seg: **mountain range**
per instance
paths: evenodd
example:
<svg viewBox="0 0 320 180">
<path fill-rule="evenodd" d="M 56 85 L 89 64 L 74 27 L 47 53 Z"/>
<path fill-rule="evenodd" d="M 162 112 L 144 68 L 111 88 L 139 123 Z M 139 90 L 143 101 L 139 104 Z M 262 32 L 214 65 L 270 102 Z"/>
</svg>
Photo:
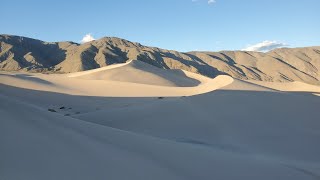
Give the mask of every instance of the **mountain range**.
<svg viewBox="0 0 320 180">
<path fill-rule="evenodd" d="M 62 42 L 48 42 L 20 36 L 6 35 L 0 35 L 0 70 L 7 71 L 26 71 L 30 72 L 63 73 L 76 72 L 104 67 L 112 64 L 123 63 L 132 60 L 138 60 L 163 69 L 180 69 L 201 74 L 210 77 L 214 77 L 218 75 L 229 75 L 235 78 L 245 80 L 253 80 L 275 82 L 299 81 L 311 84 L 320 85 L 320 46 L 297 48 L 285 48 L 277 49 L 264 53 L 260 52 L 236 51 L 205 52 L 203 51 L 181 52 L 146 46 L 133 42 L 127 40 L 114 37 L 106 37 L 82 44 L 68 41 Z"/>
</svg>

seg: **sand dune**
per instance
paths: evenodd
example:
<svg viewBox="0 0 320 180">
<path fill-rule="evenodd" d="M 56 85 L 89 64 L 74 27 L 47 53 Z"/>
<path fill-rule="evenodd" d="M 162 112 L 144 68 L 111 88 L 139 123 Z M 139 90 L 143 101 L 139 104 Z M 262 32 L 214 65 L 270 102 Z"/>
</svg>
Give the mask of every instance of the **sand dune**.
<svg viewBox="0 0 320 180">
<path fill-rule="evenodd" d="M 134 61 L 98 69 L 70 74 L 40 74 L 0 72 L 0 160 L 0 179 L 75 179 L 79 180 L 96 179 L 207 179 L 231 180 L 236 179 L 252 179 L 267 180 L 272 179 L 311 180 L 320 178 L 320 135 L 319 131 L 320 127 L 320 99 L 307 92 L 299 92 L 284 93 L 277 90 L 284 90 L 275 85 L 256 84 L 235 79 L 229 76 L 222 75 L 212 79 L 188 72 L 158 69 L 142 62 Z M 305 90 L 313 93 L 311 86 L 304 85 Z M 296 88 L 302 86 L 298 82 L 294 84 Z"/>
<path fill-rule="evenodd" d="M 188 96 L 205 93 L 209 92 L 229 84 L 234 80 L 231 77 L 222 75 L 212 79 L 196 74 L 188 72 L 171 70 L 166 70 L 157 68 L 142 62 L 134 61 L 130 62 L 82 72 L 63 75 L 54 75 L 19 73 L 8 73 L 4 72 L 0 74 L 0 80 L 3 84 L 30 89 L 64 93 L 76 95 L 101 96 L 116 97 L 141 97 L 174 96 Z"/>
<path fill-rule="evenodd" d="M 129 82 L 133 83 L 155 85 L 168 86 L 172 86 L 174 87 L 179 86 L 186 87 L 195 86 L 202 83 L 196 79 L 190 78 L 186 75 L 193 74 L 182 70 L 169 70 L 161 69 L 151 65 L 145 63 L 141 61 L 134 60 L 122 64 L 112 65 L 105 67 L 87 71 L 77 73 L 73 73 L 68 76 L 70 77 L 74 77 L 89 80 L 103 80 L 114 81 Z M 202 82 L 209 79 L 202 76 L 198 76 L 202 78 Z"/>
</svg>

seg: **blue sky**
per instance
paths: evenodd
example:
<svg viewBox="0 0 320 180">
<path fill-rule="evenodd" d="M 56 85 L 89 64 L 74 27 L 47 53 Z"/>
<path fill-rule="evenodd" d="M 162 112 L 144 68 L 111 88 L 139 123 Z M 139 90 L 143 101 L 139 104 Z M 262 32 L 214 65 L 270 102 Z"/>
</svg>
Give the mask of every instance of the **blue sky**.
<svg viewBox="0 0 320 180">
<path fill-rule="evenodd" d="M 89 33 L 96 39 L 106 36 L 114 36 L 141 43 L 146 45 L 182 51 L 203 50 L 213 51 L 226 50 L 238 50 L 254 45 L 258 46 L 273 45 L 272 47 L 285 46 L 294 47 L 320 45 L 320 0 L 216 0 L 211 3 L 206 0 L 108 0 L 101 1 L 95 0 L 88 1 L 64 0 L 47 1 L 33 0 L 1 0 L 1 6 L 0 15 L 1 19 L 0 34 L 7 34 L 20 35 L 48 41 L 71 41 L 80 42 L 83 37 Z"/>
</svg>

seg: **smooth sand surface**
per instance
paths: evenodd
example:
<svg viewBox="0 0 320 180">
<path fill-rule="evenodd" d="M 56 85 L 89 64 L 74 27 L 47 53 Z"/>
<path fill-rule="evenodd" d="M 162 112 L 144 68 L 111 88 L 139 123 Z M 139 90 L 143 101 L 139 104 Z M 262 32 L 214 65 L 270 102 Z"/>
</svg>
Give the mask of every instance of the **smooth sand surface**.
<svg viewBox="0 0 320 180">
<path fill-rule="evenodd" d="M 85 72 L 62 75 L 53 75 L 0 72 L 0 79 L 0 179 L 24 180 L 29 179 L 73 179 L 82 180 L 93 179 L 97 180 L 110 179 L 209 179 L 230 180 L 237 179 L 268 180 L 272 179 L 291 180 L 312 180 L 320 178 L 320 132 L 320 99 L 308 92 L 282 92 L 273 87 L 237 80 L 227 76 L 221 76 L 211 79 L 194 74 L 159 69 L 129 62 L 127 63 Z M 126 76 L 126 71 L 130 71 L 130 76 Z M 145 72 L 140 75 L 145 67 Z"/>
</svg>

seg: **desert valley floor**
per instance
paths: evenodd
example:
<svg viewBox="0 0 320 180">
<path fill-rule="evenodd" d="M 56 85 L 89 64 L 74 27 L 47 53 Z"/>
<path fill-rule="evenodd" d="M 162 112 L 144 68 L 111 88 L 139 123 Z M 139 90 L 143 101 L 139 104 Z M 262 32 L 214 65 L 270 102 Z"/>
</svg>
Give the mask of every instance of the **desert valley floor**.
<svg viewBox="0 0 320 180">
<path fill-rule="evenodd" d="M 49 74 L 14 72 L 0 72 L 0 143 L 0 179 L 7 180 L 43 179 L 50 180 L 75 179 L 79 180 L 126 179 L 217 179 L 221 180 L 244 179 L 268 180 L 273 179 L 308 180 L 320 179 L 320 87 L 297 82 L 279 83 L 270 83 L 254 81 L 243 81 L 224 75 L 218 76 L 213 79 L 181 70 L 163 70 L 136 60 L 121 64 L 113 65 L 93 70 L 67 74 Z"/>
</svg>

